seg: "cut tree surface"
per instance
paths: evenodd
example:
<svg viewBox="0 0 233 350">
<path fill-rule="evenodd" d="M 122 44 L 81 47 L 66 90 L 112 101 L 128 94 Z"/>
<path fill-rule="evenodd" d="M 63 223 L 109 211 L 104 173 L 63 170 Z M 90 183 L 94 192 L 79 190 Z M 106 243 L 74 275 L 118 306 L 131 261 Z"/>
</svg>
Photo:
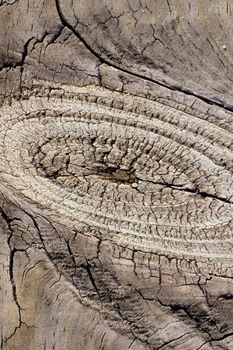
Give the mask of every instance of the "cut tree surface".
<svg viewBox="0 0 233 350">
<path fill-rule="evenodd" d="M 233 159 L 232 32 L 232 5 L 230 1 L 136 0 L 121 1 L 47 0 L 43 2 L 20 0 L 16 1 L 0 1 L 0 296 L 1 307 L 0 320 L 1 349 L 6 350 L 159 350 L 233 350 Z"/>
</svg>

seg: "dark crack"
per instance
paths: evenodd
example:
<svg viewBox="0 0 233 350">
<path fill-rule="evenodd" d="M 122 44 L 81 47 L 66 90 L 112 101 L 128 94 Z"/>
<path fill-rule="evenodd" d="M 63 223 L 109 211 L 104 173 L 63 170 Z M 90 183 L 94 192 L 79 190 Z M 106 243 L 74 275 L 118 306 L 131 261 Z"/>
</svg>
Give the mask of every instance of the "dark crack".
<svg viewBox="0 0 233 350">
<path fill-rule="evenodd" d="M 100 301 L 101 299 L 101 295 L 100 297 L 99 289 L 98 289 L 93 275 L 91 271 L 91 267 L 87 259 L 86 258 L 86 262 L 85 266 L 83 263 L 81 266 L 84 270 L 86 270 L 87 273 L 90 281 L 94 289 L 99 297 Z"/>
<path fill-rule="evenodd" d="M 233 203 L 231 200 L 224 197 L 212 194 L 204 191 L 200 191 L 196 188 L 194 189 L 177 186 L 176 185 L 164 182 L 156 182 L 145 180 L 143 181 L 148 182 L 149 182 L 153 184 L 154 185 L 161 185 L 166 187 L 171 188 L 178 191 L 182 191 L 195 194 L 200 196 L 204 198 L 212 198 L 218 200 L 219 200 L 228 204 L 233 204 Z"/>
<path fill-rule="evenodd" d="M 2 217 L 6 223 L 10 233 L 7 241 L 9 248 L 10 252 L 9 253 L 9 278 L 11 285 L 12 289 L 12 293 L 13 299 L 17 307 L 18 311 L 18 320 L 19 318 L 18 324 L 15 328 L 13 332 L 4 340 L 5 343 L 16 334 L 17 330 L 21 327 L 22 324 L 25 324 L 27 326 L 25 322 L 22 321 L 21 310 L 22 310 L 18 300 L 16 286 L 14 278 L 14 262 L 15 254 L 18 252 L 22 252 L 26 253 L 27 252 L 23 249 L 19 249 L 13 248 L 12 250 L 11 244 L 11 240 L 13 236 L 13 231 L 11 226 L 11 222 L 15 219 L 11 219 L 7 214 L 1 207 L 0 209 L 0 213 Z"/>
<path fill-rule="evenodd" d="M 169 84 L 166 82 L 161 81 L 147 77 L 138 73 L 132 72 L 127 69 L 120 67 L 109 60 L 99 55 L 88 43 L 72 25 L 70 25 L 68 21 L 63 14 L 59 0 L 55 0 L 57 11 L 61 21 L 63 25 L 71 30 L 74 34 L 84 45 L 102 64 L 104 63 L 118 70 L 141 79 L 154 83 L 158 84 L 158 85 L 173 91 L 181 92 L 187 95 L 197 98 L 210 105 L 213 105 L 224 109 L 225 110 L 233 112 L 233 105 L 227 103 L 219 99 L 214 99 L 208 98 L 189 89 L 176 84 Z"/>
</svg>

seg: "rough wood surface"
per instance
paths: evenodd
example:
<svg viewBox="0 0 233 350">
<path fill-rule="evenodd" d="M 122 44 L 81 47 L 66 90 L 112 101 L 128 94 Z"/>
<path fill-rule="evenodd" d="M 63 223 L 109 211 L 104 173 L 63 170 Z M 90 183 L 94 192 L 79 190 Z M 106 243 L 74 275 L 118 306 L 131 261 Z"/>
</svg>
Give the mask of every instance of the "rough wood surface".
<svg viewBox="0 0 233 350">
<path fill-rule="evenodd" d="M 151 350 L 233 350 L 233 161 L 232 38 L 233 26 L 231 1 L 137 0 L 105 1 L 73 0 L 46 0 L 42 2 L 32 0 L 0 1 L 0 296 L 0 342 L 2 350 Z"/>
</svg>

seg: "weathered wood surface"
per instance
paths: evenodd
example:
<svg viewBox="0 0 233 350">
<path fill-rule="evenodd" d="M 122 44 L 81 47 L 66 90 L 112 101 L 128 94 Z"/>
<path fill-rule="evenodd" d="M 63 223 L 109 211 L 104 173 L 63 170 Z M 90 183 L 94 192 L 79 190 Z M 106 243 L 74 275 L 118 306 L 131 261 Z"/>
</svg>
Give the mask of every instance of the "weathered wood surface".
<svg viewBox="0 0 233 350">
<path fill-rule="evenodd" d="M 68 350 L 147 349 L 206 350 L 233 349 L 233 210 L 233 101 L 232 90 L 233 24 L 232 17 L 233 5 L 231 1 L 139 0 L 104 1 L 74 0 L 39 1 L 27 0 L 0 1 L 0 267 L 0 320 L 1 350 Z"/>
</svg>

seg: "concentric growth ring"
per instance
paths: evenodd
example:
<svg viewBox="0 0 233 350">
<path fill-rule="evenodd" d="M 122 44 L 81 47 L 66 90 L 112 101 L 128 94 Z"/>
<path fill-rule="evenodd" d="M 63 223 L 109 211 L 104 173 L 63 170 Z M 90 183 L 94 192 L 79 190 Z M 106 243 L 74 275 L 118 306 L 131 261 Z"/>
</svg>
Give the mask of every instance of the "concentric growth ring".
<svg viewBox="0 0 233 350">
<path fill-rule="evenodd" d="M 210 121 L 204 116 L 193 116 L 158 102 L 93 87 L 79 88 L 64 88 L 67 92 L 61 96 L 31 96 L 29 100 L 13 101 L 11 105 L 4 105 L 0 112 L 0 181 L 4 187 L 14 188 L 14 192 L 38 203 L 44 208 L 57 213 L 73 225 L 79 222 L 98 228 L 106 238 L 118 243 L 136 246 L 153 252 L 167 252 L 174 255 L 179 254 L 194 256 L 231 258 L 233 238 L 232 231 L 232 218 L 233 178 L 232 174 L 233 140 L 231 125 L 219 120 Z"/>
</svg>

